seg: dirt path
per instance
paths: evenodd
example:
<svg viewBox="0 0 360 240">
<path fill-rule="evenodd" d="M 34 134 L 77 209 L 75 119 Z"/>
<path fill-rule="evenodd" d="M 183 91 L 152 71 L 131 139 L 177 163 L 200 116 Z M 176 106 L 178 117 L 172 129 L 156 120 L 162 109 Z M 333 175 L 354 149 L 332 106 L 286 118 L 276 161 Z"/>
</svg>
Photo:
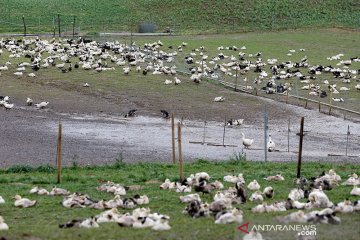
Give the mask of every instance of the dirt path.
<svg viewBox="0 0 360 240">
<path fill-rule="evenodd" d="M 15 164 L 29 164 L 33 165 L 48 164 L 55 164 L 57 125 L 58 119 L 62 118 L 63 128 L 63 157 L 65 165 L 70 165 L 75 162 L 81 165 L 94 164 L 114 163 L 116 158 L 121 154 L 125 162 L 146 161 L 154 161 L 171 162 L 171 128 L 170 121 L 149 114 L 127 119 L 120 114 L 109 111 L 117 108 L 113 103 L 106 103 L 107 107 L 102 113 L 88 114 L 100 104 L 105 104 L 106 99 L 95 101 L 92 97 L 84 96 L 81 100 L 69 105 L 69 112 L 63 107 L 61 111 L 55 111 L 57 105 L 61 106 L 61 100 L 52 108 L 45 110 L 37 110 L 33 107 L 19 107 L 11 111 L 0 110 L 0 168 Z M 304 139 L 304 146 L 303 159 L 309 161 L 339 161 L 360 163 L 360 124 L 329 116 L 313 111 L 264 99 L 270 112 L 274 109 L 279 109 L 291 117 L 290 139 L 289 152 L 287 152 L 288 144 L 288 127 L 286 118 L 269 118 L 269 129 L 279 151 L 266 154 L 269 161 L 297 161 L 298 136 L 296 134 L 299 128 L 300 116 L 304 116 L 306 135 Z M 236 145 L 224 147 L 189 143 L 191 141 L 202 142 L 204 134 L 204 120 L 183 120 L 183 154 L 185 162 L 196 159 L 226 160 L 242 152 L 246 154 L 247 159 L 264 161 L 264 147 L 262 116 L 262 111 L 254 111 L 253 116 L 257 117 L 257 121 L 247 122 L 239 127 L 226 127 L 225 144 Z M 208 118 L 206 127 L 205 142 L 222 144 L 223 134 L 223 123 Z M 243 150 L 241 139 L 241 132 L 245 132 L 246 136 L 255 140 L 252 148 Z M 348 152 L 352 157 L 336 156 L 330 158 L 327 154 L 335 154 L 344 155 L 346 146 L 346 132 L 349 124 L 351 133 L 349 137 Z M 78 111 L 85 102 L 88 103 L 94 100 L 94 104 L 88 107 L 88 111 Z M 68 100 L 73 96 L 69 93 Z"/>
</svg>

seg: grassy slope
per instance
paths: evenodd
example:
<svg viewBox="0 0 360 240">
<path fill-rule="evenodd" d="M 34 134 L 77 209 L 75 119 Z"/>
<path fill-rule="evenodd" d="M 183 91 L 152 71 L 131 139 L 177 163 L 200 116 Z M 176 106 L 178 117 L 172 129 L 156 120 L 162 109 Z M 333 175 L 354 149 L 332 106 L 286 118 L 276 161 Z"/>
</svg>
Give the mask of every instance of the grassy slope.
<svg viewBox="0 0 360 240">
<path fill-rule="evenodd" d="M 196 1 L 188 0 L 179 1 L 173 0 L 149 0 L 133 1 L 127 0 L 117 1 L 105 0 L 100 2 L 95 0 L 81 0 L 77 1 L 71 0 L 58 1 L 54 0 L 0 0 L 1 21 L 0 32 L 23 32 L 21 16 L 25 15 L 28 28 L 28 32 L 52 32 L 52 20 L 54 15 L 61 14 L 62 31 L 70 31 L 74 14 L 77 18 L 77 26 L 80 26 L 81 31 L 123 31 L 132 29 L 136 31 L 138 22 L 153 22 L 158 25 L 158 30 L 162 31 L 167 26 L 173 27 L 177 32 L 188 33 L 240 31 L 258 29 L 275 29 L 294 28 L 314 26 L 342 26 L 354 28 L 359 27 L 360 6 L 357 0 L 346 0 L 342 1 L 332 0 L 307 0 L 303 1 L 297 0 L 263 0 L 251 1 L 239 0 L 235 1 L 227 0 L 200 0 Z"/>
<path fill-rule="evenodd" d="M 27 194 L 31 187 L 37 185 L 50 189 L 55 184 L 56 174 L 51 169 L 45 168 L 35 171 L 26 170 L 22 173 L 11 173 L 22 171 L 20 167 L 13 167 L 6 172 L 2 171 L 0 177 L 0 195 L 6 199 L 6 204 L 0 206 L 0 214 L 4 217 L 11 229 L 7 232 L 1 232 L 0 235 L 10 239 L 20 239 L 26 237 L 37 237 L 41 239 L 100 239 L 189 239 L 195 236 L 199 239 L 231 239 L 244 236 L 236 230 L 236 224 L 216 226 L 212 218 L 193 219 L 180 213 L 186 204 L 179 204 L 178 197 L 182 194 L 171 191 L 159 190 L 159 183 L 151 184 L 146 184 L 146 180 L 156 180 L 163 181 L 166 177 L 176 181 L 178 174 L 177 165 L 157 164 L 137 164 L 125 165 L 119 162 L 114 165 L 105 167 L 67 168 L 63 170 L 63 182 L 60 186 L 70 190 L 89 194 L 93 199 L 110 199 L 114 196 L 105 193 L 96 191 L 94 187 L 99 186 L 101 181 L 109 180 L 126 185 L 140 184 L 145 188 L 136 193 L 147 194 L 151 200 L 149 206 L 152 211 L 168 214 L 171 218 L 170 223 L 172 230 L 164 232 L 156 232 L 148 229 L 140 230 L 129 228 L 121 228 L 114 224 L 101 224 L 100 229 L 72 229 L 62 230 L 58 228 L 58 224 L 76 218 L 86 217 L 98 214 L 102 210 L 86 209 L 65 209 L 59 203 L 62 197 L 54 197 L 38 196 Z M 233 160 L 228 162 L 212 163 L 201 161 L 184 165 L 184 176 L 201 171 L 207 171 L 213 180 L 222 180 L 223 175 L 243 173 L 247 182 L 257 178 L 262 188 L 269 185 L 274 186 L 276 197 L 272 201 L 285 199 L 289 191 L 293 186 L 292 179 L 295 179 L 296 163 L 257 163 Z M 317 226 L 317 233 L 318 239 L 337 239 L 341 236 L 345 239 L 356 239 L 360 230 L 353 227 L 360 223 L 360 214 L 356 214 L 339 214 L 343 224 L 338 226 L 322 225 Z M 344 180 L 351 173 L 360 171 L 360 165 L 335 165 L 323 163 L 304 163 L 302 169 L 302 175 L 308 177 L 317 175 L 323 170 L 335 169 Z M 250 226 L 254 224 L 278 224 L 274 216 L 285 215 L 289 213 L 252 214 L 250 210 L 255 204 L 250 202 L 239 206 L 244 212 L 244 222 L 250 222 Z M 39 203 L 36 207 L 27 209 L 18 209 L 13 206 L 10 198 L 16 194 L 20 194 L 31 199 L 37 199 Z M 338 202 L 349 196 L 351 187 L 341 186 L 327 193 L 332 202 Z M 295 234 L 294 232 L 285 232 L 280 234 L 275 232 L 263 232 L 263 236 L 269 239 L 292 239 Z M 261 179 L 266 175 L 282 172 L 286 181 L 278 183 L 268 183 Z M 208 202 L 212 201 L 209 196 L 204 196 L 203 200 Z M 136 192 L 129 192 L 130 196 Z M 355 200 L 356 196 L 349 199 Z M 232 184 L 226 184 L 227 188 Z"/>
</svg>

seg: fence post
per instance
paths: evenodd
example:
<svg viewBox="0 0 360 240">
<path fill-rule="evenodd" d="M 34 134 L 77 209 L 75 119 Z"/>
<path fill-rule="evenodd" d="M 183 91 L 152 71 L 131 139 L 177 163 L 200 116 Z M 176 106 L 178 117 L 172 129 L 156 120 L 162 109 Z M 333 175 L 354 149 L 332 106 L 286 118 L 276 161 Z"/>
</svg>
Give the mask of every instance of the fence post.
<svg viewBox="0 0 360 240">
<path fill-rule="evenodd" d="M 180 180 L 182 183 L 183 179 L 183 168 L 182 155 L 181 138 L 181 124 L 179 121 L 178 126 L 178 144 L 179 160 L 179 168 Z"/>
<path fill-rule="evenodd" d="M 204 123 L 204 127 L 203 138 L 203 144 L 202 142 L 203 146 L 205 144 L 206 132 L 206 126 L 207 122 L 205 119 Z"/>
<path fill-rule="evenodd" d="M 346 157 L 348 154 L 348 142 L 350 133 L 349 124 L 348 126 L 347 134 L 346 145 Z"/>
<path fill-rule="evenodd" d="M 238 70 L 239 66 L 237 65 L 239 65 L 237 62 L 236 69 L 236 74 L 235 87 L 235 91 L 237 91 L 238 76 Z"/>
<path fill-rule="evenodd" d="M 289 151 L 289 145 L 290 131 L 290 117 L 288 120 L 288 153 Z"/>
<path fill-rule="evenodd" d="M 58 134 L 57 151 L 57 182 L 58 184 L 61 183 L 61 179 L 62 161 L 62 127 L 61 120 L 59 120 L 58 127 Z"/>
<path fill-rule="evenodd" d="M 74 39 L 75 31 L 75 26 L 76 16 L 74 16 L 73 19 L 73 35 L 72 33 L 73 37 Z"/>
<path fill-rule="evenodd" d="M 224 122 L 223 135 L 223 146 L 225 146 L 225 142 L 224 144 L 225 138 L 226 124 L 227 122 L 226 123 L 226 118 L 225 116 Z"/>
<path fill-rule="evenodd" d="M 303 139 L 303 135 L 304 121 L 304 117 L 301 118 L 300 132 L 300 136 L 299 149 L 298 157 L 297 174 L 297 178 L 300 178 L 301 170 L 302 153 Z"/>
<path fill-rule="evenodd" d="M 268 124 L 268 116 L 267 112 L 266 105 L 264 105 L 263 116 L 264 114 L 264 149 L 265 157 L 265 161 L 267 161 L 267 140 Z"/>
<path fill-rule="evenodd" d="M 172 159 L 174 165 L 176 161 L 175 150 L 175 133 L 174 118 L 174 114 L 172 111 L 171 118 L 172 134 Z"/>
<path fill-rule="evenodd" d="M 27 30 L 25 21 L 24 14 L 22 17 L 24 29 L 24 36 L 25 38 L 27 34 Z"/>
<path fill-rule="evenodd" d="M 329 108 L 329 116 L 331 114 L 332 106 L 332 91 L 330 91 L 330 95 L 329 104 L 330 105 Z"/>
<path fill-rule="evenodd" d="M 60 38 L 61 36 L 61 29 L 60 26 L 61 28 L 60 19 L 60 14 L 58 14 L 58 33 Z"/>
<path fill-rule="evenodd" d="M 53 38 L 55 38 L 56 32 L 56 19 L 54 15 L 53 17 Z"/>
</svg>

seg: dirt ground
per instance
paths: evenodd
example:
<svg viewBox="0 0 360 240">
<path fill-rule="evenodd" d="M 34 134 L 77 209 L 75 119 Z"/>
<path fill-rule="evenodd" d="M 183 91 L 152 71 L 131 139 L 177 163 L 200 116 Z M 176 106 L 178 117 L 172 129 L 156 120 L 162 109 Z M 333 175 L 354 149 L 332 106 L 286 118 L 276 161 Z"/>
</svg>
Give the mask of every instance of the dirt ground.
<svg viewBox="0 0 360 240">
<path fill-rule="evenodd" d="M 208 83 L 209 90 L 219 94 L 227 95 L 229 99 L 237 99 L 221 103 L 204 104 L 196 102 L 183 104 L 179 98 L 164 98 L 160 95 L 141 97 L 132 93 L 100 92 L 86 92 L 81 88 L 56 84 L 40 84 L 28 83 L 21 89 L 12 87 L 12 83 L 2 81 L 0 89 L 12 97 L 12 101 L 17 105 L 14 109 L 7 111 L 3 108 L 0 109 L 0 168 L 16 164 L 38 165 L 43 164 L 55 164 L 58 123 L 60 118 L 63 126 L 63 159 L 65 165 L 76 163 L 82 165 L 112 163 L 121 156 L 125 162 L 145 161 L 154 161 L 171 162 L 171 121 L 161 118 L 160 108 L 176 112 L 176 123 L 182 118 L 183 122 L 182 133 L 183 155 L 184 161 L 191 161 L 199 158 L 213 160 L 226 160 L 242 153 L 250 160 L 265 161 L 264 142 L 264 105 L 268 109 L 269 131 L 276 144 L 276 152 L 267 153 L 267 161 L 296 161 L 299 141 L 298 134 L 301 116 L 305 116 L 305 131 L 303 157 L 304 161 L 339 161 L 360 163 L 360 123 L 319 113 L 315 110 L 308 110 L 300 107 L 233 91 Z M 25 106 L 24 100 L 27 96 L 28 90 L 51 102 L 48 109 L 39 110 L 34 107 Z M 226 127 L 224 136 L 224 119 L 235 118 L 239 116 L 245 119 L 243 126 L 233 127 Z M 250 149 L 243 149 L 241 137 L 242 132 L 249 138 L 254 138 L 254 143 Z M 133 108 L 138 109 L 138 115 L 133 118 L 124 118 L 124 113 Z M 349 125 L 350 132 L 347 145 L 347 131 Z M 223 144 L 223 138 L 226 146 L 213 146 Z M 15 82 L 20 80 L 13 79 L 13 84 L 17 86 Z M 290 132 L 287 131 L 290 120 Z M 347 149 L 348 156 L 344 156 Z"/>
</svg>

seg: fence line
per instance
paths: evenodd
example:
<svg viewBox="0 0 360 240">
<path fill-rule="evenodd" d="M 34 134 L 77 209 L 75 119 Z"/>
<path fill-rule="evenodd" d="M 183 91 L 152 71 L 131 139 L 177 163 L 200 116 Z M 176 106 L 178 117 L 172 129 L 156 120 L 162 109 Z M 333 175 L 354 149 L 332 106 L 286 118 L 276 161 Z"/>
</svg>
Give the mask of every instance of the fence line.
<svg viewBox="0 0 360 240">
<path fill-rule="evenodd" d="M 237 91 L 253 95 L 255 96 L 255 94 L 253 94 L 253 91 L 248 91 L 244 85 L 236 85 L 233 83 L 227 82 L 223 80 L 219 79 L 209 78 L 211 77 L 203 77 L 205 76 L 201 77 L 207 79 L 205 80 L 215 81 L 228 88 L 234 89 L 234 91 Z M 324 105 L 329 107 L 331 106 L 332 108 L 340 110 L 358 115 L 360 116 L 360 112 L 359 112 L 349 109 L 341 107 L 328 104 L 329 103 L 320 102 L 321 105 Z M 287 96 L 292 97 L 296 99 L 305 100 L 315 103 L 319 103 L 319 101 L 312 100 L 312 99 L 290 94 Z M 192 74 L 184 71 L 178 70 L 177 72 L 183 75 L 191 76 L 190 75 Z M 256 96 L 265 98 L 272 99 L 271 97 L 267 97 L 267 95 L 263 95 L 259 96 L 256 93 Z M 281 93 L 274 92 L 273 94 L 281 96 L 286 96 L 285 94 Z"/>
</svg>

